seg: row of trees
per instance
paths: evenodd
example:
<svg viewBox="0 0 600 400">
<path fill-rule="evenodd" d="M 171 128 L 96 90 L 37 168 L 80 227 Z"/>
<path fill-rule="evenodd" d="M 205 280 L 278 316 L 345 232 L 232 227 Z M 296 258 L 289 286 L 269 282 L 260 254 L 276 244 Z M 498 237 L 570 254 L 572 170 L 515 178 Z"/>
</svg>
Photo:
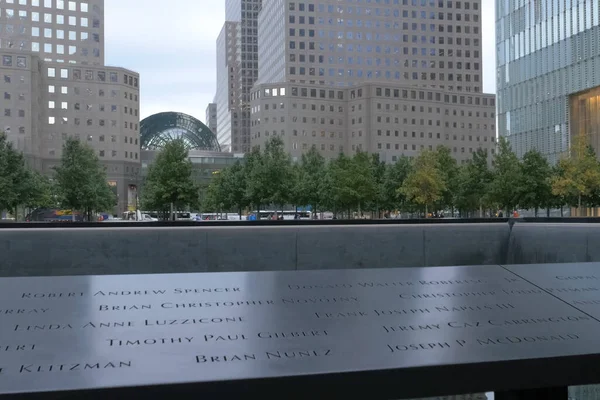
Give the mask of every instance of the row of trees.
<svg viewBox="0 0 600 400">
<path fill-rule="evenodd" d="M 382 163 L 377 156 L 361 152 L 349 157 L 343 154 L 328 163 L 314 147 L 303 155 L 299 163 L 293 163 L 285 151 L 281 139 L 273 137 L 262 152 L 256 149 L 246 155 L 245 160 L 221 171 L 209 185 L 202 207 L 204 211 L 224 212 L 273 206 L 280 210 L 286 205 L 311 206 L 313 210 L 328 210 L 336 212 L 373 212 L 379 215 L 386 211 L 397 210 L 414 213 L 443 210 L 459 210 L 464 217 L 501 209 L 507 212 L 517 208 L 538 210 L 571 206 L 578 208 L 600 206 L 600 165 L 593 150 L 586 143 L 585 138 L 575 138 L 569 156 L 565 156 L 556 166 L 551 166 L 538 151 L 528 151 L 520 161 L 506 140 L 501 139 L 496 153 L 490 161 L 486 152 L 478 150 L 469 162 L 459 166 L 448 148 L 440 147 L 435 151 L 424 151 L 414 159 L 403 157 L 393 164 Z"/>
<path fill-rule="evenodd" d="M 42 208 L 59 208 L 76 210 L 90 218 L 95 212 L 100 211 L 112 210 L 116 203 L 116 196 L 108 184 L 106 173 L 94 151 L 88 146 L 74 139 L 69 139 L 65 142 L 60 165 L 55 168 L 52 177 L 45 176 L 27 166 L 23 154 L 15 149 L 4 133 L 0 132 L 0 211 L 5 210 L 18 217 L 20 210 Z"/>
</svg>

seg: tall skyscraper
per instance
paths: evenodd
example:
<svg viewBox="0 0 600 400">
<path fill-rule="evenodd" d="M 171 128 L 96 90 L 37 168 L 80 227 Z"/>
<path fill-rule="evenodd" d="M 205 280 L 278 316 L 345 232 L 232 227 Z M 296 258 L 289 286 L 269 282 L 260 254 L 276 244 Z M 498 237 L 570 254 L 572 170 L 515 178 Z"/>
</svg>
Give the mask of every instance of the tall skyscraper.
<svg viewBox="0 0 600 400">
<path fill-rule="evenodd" d="M 139 157 L 139 74 L 128 70 L 104 65 L 104 0 L 75 1 L 59 0 L 0 0 L 0 91 L 3 98 L 0 109 L 0 128 L 24 155 L 30 165 L 48 175 L 60 161 L 63 144 L 68 137 L 75 137 L 91 146 L 107 169 L 110 184 L 114 187 L 119 199 L 118 210 L 123 211 L 134 204 L 140 164 Z"/>
<path fill-rule="evenodd" d="M 572 136 L 589 135 L 590 142 L 598 152 L 600 148 L 600 42 L 599 1 L 595 0 L 572 1 L 568 0 L 542 1 L 525 0 L 518 2 L 498 0 L 496 6 L 497 74 L 498 102 L 498 123 L 500 135 L 506 136 L 519 156 L 531 149 L 537 149 L 554 162 L 568 150 Z"/>
<path fill-rule="evenodd" d="M 206 125 L 216 136 L 217 132 L 217 107 L 216 103 L 209 103 L 206 110 L 206 115 L 205 119 Z"/>
<path fill-rule="evenodd" d="M 233 137 L 237 137 L 239 142 L 239 117 L 240 111 L 239 96 L 239 79 L 240 67 L 238 53 L 239 53 L 238 22 L 226 21 L 217 39 L 217 52 L 216 56 L 217 68 L 217 91 L 214 100 L 217 106 L 217 134 L 218 140 L 221 145 L 231 145 Z"/>
<path fill-rule="evenodd" d="M 271 83 L 283 81 L 295 83 L 309 83 L 340 87 L 351 86 L 364 82 L 389 82 L 461 92 L 481 92 L 481 38 L 480 1 L 402 0 L 361 4 L 350 0 L 322 0 L 310 1 L 272 0 L 265 3 L 259 18 L 259 83 Z"/>
<path fill-rule="evenodd" d="M 219 115 L 217 129 L 219 133 L 219 140 L 221 144 L 230 145 L 233 152 L 246 152 L 250 150 L 250 93 L 258 74 L 258 15 L 261 5 L 261 0 L 226 0 L 226 21 L 217 41 L 217 92 L 216 101 Z M 227 79 L 225 79 L 225 71 L 227 71 Z M 229 101 L 226 106 L 225 99 Z"/>
<path fill-rule="evenodd" d="M 364 151 L 379 153 L 382 159 L 392 161 L 403 155 L 414 156 L 421 150 L 442 145 L 449 146 L 458 160 L 466 161 L 478 147 L 493 151 L 495 146 L 495 96 L 482 93 L 481 38 L 481 1 L 427 0 L 396 0 L 359 3 L 351 0 L 316 0 L 310 1 L 266 0 L 259 15 L 259 76 L 252 95 L 252 144 L 261 145 L 272 135 L 282 136 L 288 150 L 295 158 L 314 145 L 328 157 L 334 157 L 341 152 Z"/>
</svg>

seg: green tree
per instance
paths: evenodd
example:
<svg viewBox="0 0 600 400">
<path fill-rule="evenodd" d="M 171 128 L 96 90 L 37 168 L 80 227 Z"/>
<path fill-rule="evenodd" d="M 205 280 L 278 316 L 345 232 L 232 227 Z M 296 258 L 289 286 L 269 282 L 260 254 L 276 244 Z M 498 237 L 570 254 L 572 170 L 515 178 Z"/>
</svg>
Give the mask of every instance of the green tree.
<svg viewBox="0 0 600 400">
<path fill-rule="evenodd" d="M 347 210 L 350 218 L 350 211 L 356 204 L 356 198 L 353 187 L 353 160 L 342 153 L 338 157 L 327 164 L 324 186 L 324 205 L 336 214 L 341 211 Z"/>
<path fill-rule="evenodd" d="M 406 196 L 408 200 L 417 204 L 425 207 L 425 216 L 427 219 L 428 213 L 428 207 L 433 205 L 441 199 L 446 188 L 443 174 L 440 170 L 436 154 L 431 151 L 422 151 L 415 161 L 415 167 L 404 182 L 402 186 L 399 190 Z"/>
<path fill-rule="evenodd" d="M 350 163 L 349 191 L 352 204 L 352 208 L 356 207 L 360 215 L 367 205 L 375 201 L 377 193 L 377 183 L 375 173 L 375 167 L 372 156 L 365 152 L 360 151 L 355 154 Z M 377 158 L 377 165 L 379 163 Z"/>
<path fill-rule="evenodd" d="M 29 184 L 30 174 L 26 167 L 22 153 L 14 149 L 12 144 L 4 133 L 0 131 L 0 211 L 5 210 L 9 210 L 17 215 L 17 207 L 23 203 L 27 195 L 27 188 Z"/>
<path fill-rule="evenodd" d="M 267 186 L 267 178 L 263 156 L 258 147 L 255 146 L 250 152 L 245 154 L 245 162 L 244 166 L 246 181 L 246 197 L 248 200 L 249 204 L 255 206 L 257 211 L 260 211 L 261 206 L 269 203 L 270 200 L 268 195 Z"/>
<path fill-rule="evenodd" d="M 402 187 L 405 181 L 412 171 L 413 167 L 411 160 L 406 155 L 399 158 L 397 162 L 386 166 L 383 183 L 383 191 L 384 207 L 389 210 L 407 210 L 407 203 L 406 196 L 403 192 L 398 190 L 398 188 Z"/>
<path fill-rule="evenodd" d="M 242 211 L 243 209 L 250 205 L 247 195 L 247 186 L 245 167 L 239 159 L 235 164 L 227 169 L 227 173 L 225 177 L 225 182 L 227 202 L 229 204 L 237 210 L 241 219 Z"/>
<path fill-rule="evenodd" d="M 74 211 L 80 211 L 87 215 L 89 219 L 94 211 L 104 211 L 112 208 L 116 203 L 116 199 L 108 183 L 105 169 L 100 163 L 92 148 L 70 137 L 63 146 L 61 164 L 55 168 L 55 178 L 62 205 L 70 208 Z"/>
<path fill-rule="evenodd" d="M 266 142 L 265 150 L 263 154 L 263 171 L 265 175 L 264 186 L 265 193 L 264 197 L 272 204 L 278 206 L 278 209 L 283 209 L 283 206 L 291 201 L 291 195 L 294 185 L 294 176 L 292 172 L 291 161 L 289 154 L 285 151 L 283 140 L 278 137 L 273 137 Z"/>
<path fill-rule="evenodd" d="M 439 146 L 435 152 L 436 157 L 439 169 L 443 177 L 445 185 L 445 189 L 439 202 L 439 206 L 441 209 L 450 208 L 454 214 L 454 197 L 458 189 L 458 165 L 451 153 L 451 149 L 445 146 Z"/>
<path fill-rule="evenodd" d="M 213 212 L 221 212 L 224 210 L 228 210 L 231 206 L 228 201 L 226 190 L 227 169 L 224 169 L 213 174 L 213 176 L 207 188 L 203 202 L 202 207 L 204 211 Z"/>
<path fill-rule="evenodd" d="M 488 165 L 488 157 L 486 152 L 479 148 L 473 155 L 473 157 L 467 164 L 460 166 L 457 178 L 457 191 L 455 195 L 455 202 L 457 207 L 461 212 L 461 214 L 467 213 L 468 214 L 475 210 L 479 209 L 480 216 L 483 216 L 483 208 L 490 204 L 488 189 L 493 177 Z"/>
<path fill-rule="evenodd" d="M 507 213 L 514 209 L 519 203 L 519 198 L 520 190 L 519 185 L 522 181 L 521 175 L 522 171 L 521 165 L 519 159 L 513 151 L 507 139 L 501 136 L 498 145 L 498 151 L 495 156 L 493 162 L 494 168 L 493 170 L 492 181 L 490 185 L 490 198 L 499 204 Z"/>
<path fill-rule="evenodd" d="M 389 210 L 388 203 L 385 198 L 385 177 L 387 168 L 385 162 L 380 160 L 379 154 L 373 153 L 375 154 L 371 154 L 372 171 L 374 183 L 372 199 L 369 208 L 373 211 L 375 211 L 377 218 L 381 217 L 381 210 Z"/>
<path fill-rule="evenodd" d="M 24 195 L 22 203 L 24 206 L 30 209 L 41 208 L 53 208 L 58 206 L 57 201 L 58 203 L 56 188 L 55 184 L 47 177 L 36 171 L 28 171 L 28 175 L 27 184 L 24 191 Z"/>
<path fill-rule="evenodd" d="M 188 157 L 188 152 L 182 140 L 178 139 L 167 143 L 157 156 L 155 161 L 149 168 L 143 191 L 142 199 L 143 207 L 147 209 L 153 209 L 166 213 L 169 208 L 173 209 L 182 209 L 188 206 L 194 207 L 198 204 L 199 198 L 199 188 L 192 178 L 192 164 Z"/>
<path fill-rule="evenodd" d="M 296 179 L 295 177 L 296 186 L 294 190 L 294 204 L 302 206 L 311 206 L 313 212 L 317 212 L 318 207 L 322 205 L 323 194 L 326 170 L 326 163 L 324 158 L 317 150 L 314 146 L 308 152 L 303 154 L 300 163 L 296 165 L 295 171 Z"/>
<path fill-rule="evenodd" d="M 523 157 L 521 164 L 520 183 L 517 185 L 519 192 L 518 196 L 520 205 L 525 208 L 529 209 L 533 208 L 537 218 L 539 208 L 548 208 L 552 206 L 552 190 L 551 183 L 552 169 L 545 157 L 538 150 L 529 150 Z"/>
<path fill-rule="evenodd" d="M 573 138 L 569 154 L 561 159 L 558 164 L 558 174 L 552 178 L 552 190 L 553 194 L 566 200 L 569 205 L 577 207 L 579 217 L 582 213 L 581 209 L 584 204 L 584 200 L 600 190 L 600 164 L 597 159 L 594 150 L 589 146 L 587 136 L 577 136 Z"/>
</svg>

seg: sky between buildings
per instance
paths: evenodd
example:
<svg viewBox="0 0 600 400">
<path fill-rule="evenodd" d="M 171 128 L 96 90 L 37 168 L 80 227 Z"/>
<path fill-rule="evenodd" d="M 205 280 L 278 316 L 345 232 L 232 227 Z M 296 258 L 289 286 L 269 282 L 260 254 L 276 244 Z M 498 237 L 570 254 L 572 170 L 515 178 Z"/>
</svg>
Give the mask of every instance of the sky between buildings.
<svg viewBox="0 0 600 400">
<path fill-rule="evenodd" d="M 171 111 L 183 112 L 204 121 L 206 107 L 213 99 L 216 88 L 216 39 L 224 22 L 225 14 L 224 0 L 171 0 L 167 2 L 160 0 L 105 0 L 106 63 L 113 66 L 121 66 L 139 72 L 141 76 L 141 119 L 158 112 Z M 483 68 L 484 92 L 495 93 L 495 18 L 494 0 L 482 0 Z"/>
</svg>

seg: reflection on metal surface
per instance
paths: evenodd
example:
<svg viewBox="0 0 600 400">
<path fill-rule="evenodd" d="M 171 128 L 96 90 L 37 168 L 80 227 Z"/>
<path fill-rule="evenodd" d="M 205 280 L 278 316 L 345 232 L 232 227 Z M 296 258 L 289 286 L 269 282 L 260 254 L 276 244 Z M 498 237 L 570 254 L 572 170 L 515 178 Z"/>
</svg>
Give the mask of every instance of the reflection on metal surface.
<svg viewBox="0 0 600 400">
<path fill-rule="evenodd" d="M 573 263 L 571 264 L 550 264 L 505 266 L 507 268 L 535 285 L 556 296 L 592 317 L 600 320 L 600 263 Z M 573 386 L 569 388 L 569 397 L 573 400 L 600 400 L 600 385 Z"/>
<path fill-rule="evenodd" d="M 579 377 L 592 379 L 590 363 L 600 363 L 600 322 L 557 298 L 562 292 L 552 295 L 500 266 L 317 271 L 28 278 L 0 278 L 0 393 L 169 385 L 169 390 L 193 381 L 195 390 L 218 388 L 243 392 L 264 390 L 261 380 L 277 386 L 278 378 L 286 377 L 285 388 L 293 393 L 317 388 L 324 383 L 319 376 L 331 379 L 348 395 L 360 375 L 360 384 L 386 398 L 411 398 L 464 392 L 465 381 L 473 391 L 506 390 L 531 384 L 528 373 L 532 360 L 544 358 L 543 367 L 556 372 L 574 365 L 582 365 Z M 539 386 L 568 385 L 570 377 L 551 373 L 535 381 Z"/>
</svg>

